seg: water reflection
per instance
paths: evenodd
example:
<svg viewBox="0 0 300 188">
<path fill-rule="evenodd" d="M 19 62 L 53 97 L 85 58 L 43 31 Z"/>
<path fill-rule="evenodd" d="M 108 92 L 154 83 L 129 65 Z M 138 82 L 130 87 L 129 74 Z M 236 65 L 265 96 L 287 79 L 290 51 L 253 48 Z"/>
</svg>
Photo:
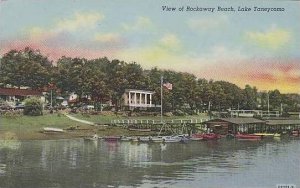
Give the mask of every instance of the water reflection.
<svg viewBox="0 0 300 188">
<path fill-rule="evenodd" d="M 251 177 L 264 178 L 265 182 L 272 181 L 276 184 L 272 178 L 263 173 L 264 169 L 276 170 L 280 169 L 285 172 L 278 172 L 274 175 L 282 175 L 281 179 L 292 179 L 299 176 L 300 172 L 296 168 L 290 169 L 291 166 L 300 165 L 298 156 L 300 153 L 299 140 L 265 141 L 252 142 L 229 140 L 198 142 L 193 142 L 186 144 L 177 143 L 161 144 L 157 143 L 153 144 L 133 144 L 129 142 L 107 142 L 101 141 L 98 142 L 78 140 L 31 141 L 21 142 L 18 148 L 13 150 L 9 149 L 0 148 L 0 187 L 75 187 L 140 186 L 178 186 L 185 183 L 199 188 L 199 183 L 203 185 L 207 185 L 218 180 L 229 184 L 233 177 L 242 179 L 247 175 L 251 174 Z M 285 162 L 276 166 L 273 164 L 275 160 Z M 198 182 L 194 186 L 192 182 Z M 290 177 L 285 177 L 286 173 Z"/>
</svg>

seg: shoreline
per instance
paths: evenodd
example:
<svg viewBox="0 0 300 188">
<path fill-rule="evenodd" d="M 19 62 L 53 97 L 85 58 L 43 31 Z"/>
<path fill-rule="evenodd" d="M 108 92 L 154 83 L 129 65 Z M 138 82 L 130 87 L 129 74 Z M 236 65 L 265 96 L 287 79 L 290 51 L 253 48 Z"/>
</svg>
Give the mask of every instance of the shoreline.
<svg viewBox="0 0 300 188">
<path fill-rule="evenodd" d="M 105 114 L 93 115 L 85 116 L 81 114 L 68 114 L 68 116 L 60 112 L 58 113 L 50 114 L 48 113 L 41 116 L 24 116 L 24 115 L 13 117 L 8 117 L 0 116 L 0 140 L 44 140 L 63 139 L 80 138 L 93 135 L 95 132 L 100 136 L 140 136 L 157 135 L 156 131 L 147 132 L 133 131 L 126 128 L 114 126 L 100 126 L 103 125 L 108 125 L 112 120 L 125 119 L 144 119 L 159 120 L 160 117 L 150 116 L 146 116 L 128 117 L 116 115 L 109 114 Z M 42 133 L 44 127 L 49 127 L 62 129 L 65 131 L 62 133 Z M 205 116 L 181 116 L 165 117 L 165 119 L 194 119 L 205 118 Z M 75 122 L 74 119 L 80 120 Z"/>
</svg>

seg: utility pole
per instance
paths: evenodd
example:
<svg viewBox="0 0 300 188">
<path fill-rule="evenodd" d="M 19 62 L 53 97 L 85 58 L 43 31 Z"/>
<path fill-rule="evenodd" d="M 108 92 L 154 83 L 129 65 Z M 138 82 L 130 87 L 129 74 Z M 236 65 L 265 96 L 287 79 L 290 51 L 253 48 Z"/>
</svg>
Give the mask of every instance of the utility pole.
<svg viewBox="0 0 300 188">
<path fill-rule="evenodd" d="M 270 114 L 269 109 L 269 90 L 267 93 L 267 98 L 268 110 L 268 115 L 269 117 L 269 112 Z"/>
<path fill-rule="evenodd" d="M 163 121 L 163 76 L 161 76 L 160 84 L 161 86 L 161 115 L 160 113 L 161 117 L 160 120 L 161 118 L 161 124 Z"/>
<path fill-rule="evenodd" d="M 51 109 L 53 107 L 52 96 L 52 88 L 51 90 L 51 97 L 50 101 L 51 105 Z"/>
</svg>

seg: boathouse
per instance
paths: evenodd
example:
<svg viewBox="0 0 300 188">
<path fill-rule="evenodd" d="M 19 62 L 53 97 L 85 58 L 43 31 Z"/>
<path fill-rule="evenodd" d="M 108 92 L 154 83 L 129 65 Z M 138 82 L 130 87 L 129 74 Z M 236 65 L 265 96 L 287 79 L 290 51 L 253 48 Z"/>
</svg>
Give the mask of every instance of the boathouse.
<svg viewBox="0 0 300 188">
<path fill-rule="evenodd" d="M 300 130 L 300 119 L 268 119 L 270 120 L 265 120 L 266 122 L 266 131 L 264 132 L 287 132 L 295 130 Z"/>
<path fill-rule="evenodd" d="M 260 132 L 261 129 L 265 126 L 266 122 L 262 120 L 249 117 L 251 118 L 221 118 L 213 119 L 202 123 L 207 126 L 205 127 L 216 133 L 222 134 L 226 134 L 230 133 L 235 134 L 238 132 L 245 133 L 249 133 Z"/>
<path fill-rule="evenodd" d="M 123 97 L 124 105 L 126 107 L 130 110 L 132 110 L 135 108 L 140 108 L 144 109 L 146 108 L 152 107 L 156 106 L 152 104 L 152 97 L 154 93 L 155 92 L 143 90 L 130 89 L 126 89 L 122 97 Z"/>
</svg>

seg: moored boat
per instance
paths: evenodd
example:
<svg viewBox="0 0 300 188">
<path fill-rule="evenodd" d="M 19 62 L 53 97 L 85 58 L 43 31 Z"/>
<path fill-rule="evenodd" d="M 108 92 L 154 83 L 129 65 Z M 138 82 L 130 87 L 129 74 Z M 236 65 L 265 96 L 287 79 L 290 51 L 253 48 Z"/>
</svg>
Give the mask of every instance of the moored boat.
<svg viewBox="0 0 300 188">
<path fill-rule="evenodd" d="M 212 133 L 207 133 L 203 134 L 203 140 L 216 140 L 221 138 L 222 137 L 218 134 Z"/>
<path fill-rule="evenodd" d="M 149 138 L 151 143 L 152 142 L 158 143 L 163 142 L 163 138 L 160 136 L 156 136 L 152 137 Z"/>
<path fill-rule="evenodd" d="M 64 132 L 64 130 L 59 128 L 46 127 L 44 128 L 43 129 L 45 133 L 49 133 L 54 132 L 52 133 L 57 132 Z"/>
<path fill-rule="evenodd" d="M 276 135 L 272 133 L 254 133 L 254 135 L 266 137 L 273 137 Z"/>
<path fill-rule="evenodd" d="M 151 141 L 151 137 L 145 136 L 147 137 L 144 136 L 142 137 L 138 137 L 138 141 L 141 142 L 142 142 L 146 143 Z"/>
<path fill-rule="evenodd" d="M 181 140 L 181 138 L 177 136 L 163 136 L 162 139 L 164 143 L 171 143 L 180 142 Z"/>
<path fill-rule="evenodd" d="M 274 137 L 281 137 L 281 134 L 280 133 L 276 133 L 275 132 Z"/>
<path fill-rule="evenodd" d="M 236 134 L 235 137 L 240 140 L 261 140 L 263 136 L 251 134 Z"/>
<path fill-rule="evenodd" d="M 125 136 L 121 136 L 120 140 L 123 141 L 132 141 L 133 138 L 131 137 Z"/>
<path fill-rule="evenodd" d="M 86 141 L 98 141 L 98 137 L 93 137 L 95 136 L 91 137 L 85 137 L 83 138 L 85 142 Z"/>
<path fill-rule="evenodd" d="M 120 136 L 106 136 L 102 138 L 106 141 L 116 141 L 120 140 Z"/>
<path fill-rule="evenodd" d="M 197 133 L 193 134 L 192 134 L 190 138 L 190 140 L 194 141 L 198 141 L 203 140 L 203 134 Z"/>
<path fill-rule="evenodd" d="M 150 129 L 139 129 L 133 128 L 129 128 L 129 131 L 133 131 L 144 132 L 149 132 L 152 130 Z"/>
</svg>

